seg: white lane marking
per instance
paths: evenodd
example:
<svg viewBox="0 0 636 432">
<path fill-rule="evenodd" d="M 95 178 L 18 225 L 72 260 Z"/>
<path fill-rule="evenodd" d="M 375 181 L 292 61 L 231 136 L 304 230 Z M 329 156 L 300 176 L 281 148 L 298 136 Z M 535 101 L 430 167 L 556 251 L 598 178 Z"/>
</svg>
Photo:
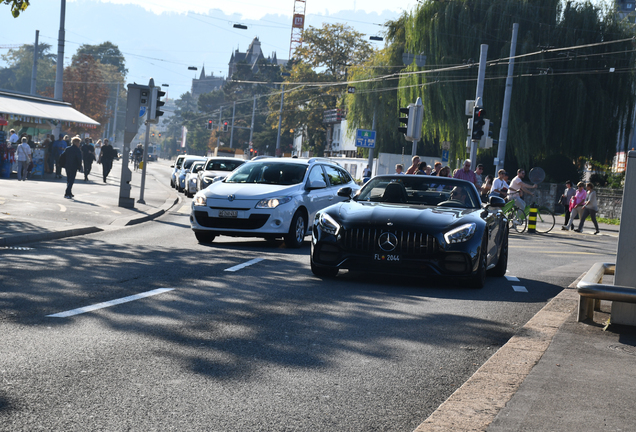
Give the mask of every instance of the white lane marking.
<svg viewBox="0 0 636 432">
<path fill-rule="evenodd" d="M 256 258 L 239 265 L 223 270 L 229 272 L 234 272 L 244 268 L 248 266 L 252 265 L 264 260 L 264 258 Z"/>
<path fill-rule="evenodd" d="M 514 282 L 518 282 L 520 280 L 516 277 L 512 276 L 505 276 L 508 281 Z"/>
<path fill-rule="evenodd" d="M 174 290 L 174 288 L 160 288 L 143 293 L 109 301 L 71 310 L 46 316 L 49 317 L 63 318 L 89 312 L 108 307 L 156 295 L 166 292 Z"/>
<path fill-rule="evenodd" d="M 60 212 L 66 212 L 67 210 L 65 206 L 60 204 L 58 204 L 60 208 Z"/>
<path fill-rule="evenodd" d="M 515 286 L 513 285 L 512 287 L 515 292 L 528 292 L 526 288 L 523 286 Z"/>
<path fill-rule="evenodd" d="M 190 205 L 183 205 L 178 211 L 178 213 L 183 214 L 188 214 L 188 216 L 191 212 L 191 208 Z"/>
</svg>

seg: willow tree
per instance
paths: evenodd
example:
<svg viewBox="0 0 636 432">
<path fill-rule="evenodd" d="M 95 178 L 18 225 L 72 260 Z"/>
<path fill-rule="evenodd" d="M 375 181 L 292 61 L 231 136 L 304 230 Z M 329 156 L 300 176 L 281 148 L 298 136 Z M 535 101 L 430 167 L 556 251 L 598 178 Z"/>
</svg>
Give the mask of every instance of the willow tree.
<svg viewBox="0 0 636 432">
<path fill-rule="evenodd" d="M 629 129 L 634 107 L 634 57 L 629 32 L 610 11 L 605 13 L 589 3 L 582 4 L 562 3 L 558 0 L 453 0 L 442 2 L 427 0 L 411 13 L 406 23 L 405 50 L 427 54 L 427 68 L 410 66 L 400 81 L 400 104 L 406 104 L 421 96 L 424 104 L 424 135 L 439 141 L 451 141 L 455 155 L 464 155 L 467 132 L 464 100 L 474 99 L 481 43 L 489 46 L 483 101 L 488 116 L 495 125 L 500 125 L 509 51 L 512 23 L 519 23 L 515 68 L 508 137 L 507 160 L 526 167 L 555 154 L 564 154 L 572 159 L 581 154 L 605 161 L 616 152 L 617 140 L 621 127 Z M 619 146 L 627 145 L 625 137 Z"/>
</svg>

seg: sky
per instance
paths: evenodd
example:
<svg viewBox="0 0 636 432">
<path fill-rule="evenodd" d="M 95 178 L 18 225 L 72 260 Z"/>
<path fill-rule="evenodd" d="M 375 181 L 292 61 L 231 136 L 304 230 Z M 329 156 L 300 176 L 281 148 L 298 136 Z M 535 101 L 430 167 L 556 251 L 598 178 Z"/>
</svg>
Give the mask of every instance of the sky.
<svg viewBox="0 0 636 432">
<path fill-rule="evenodd" d="M 207 75 L 226 76 L 230 57 L 234 50 L 245 52 L 252 39 L 259 37 L 265 57 L 275 53 L 279 59 L 288 59 L 291 33 L 291 20 L 295 2 L 291 0 L 224 0 L 67 0 L 65 26 L 65 66 L 69 65 L 73 56 L 81 44 L 97 45 L 106 41 L 114 43 L 125 56 L 129 83 L 147 84 L 151 77 L 159 84 L 167 83 L 168 97 L 176 98 L 191 89 L 192 79 L 199 76 L 203 64 Z M 417 5 L 417 0 L 306 0 L 306 27 L 310 26 L 319 27 L 324 23 L 345 23 L 367 36 L 381 35 L 385 21 L 397 18 L 404 10 L 410 11 Z M 8 6 L 0 4 L 0 27 L 4 28 L 0 47 L 0 55 L 6 54 L 9 47 L 34 43 L 36 30 L 40 31 L 39 42 L 51 45 L 51 53 L 56 54 L 60 15 L 60 0 L 35 1 L 16 19 L 12 18 Z M 248 30 L 234 29 L 233 24 L 248 25 Z M 384 43 L 370 42 L 380 49 Z M 188 70 L 189 66 L 198 67 L 197 71 Z M 0 57 L 0 68 L 6 64 Z"/>
</svg>

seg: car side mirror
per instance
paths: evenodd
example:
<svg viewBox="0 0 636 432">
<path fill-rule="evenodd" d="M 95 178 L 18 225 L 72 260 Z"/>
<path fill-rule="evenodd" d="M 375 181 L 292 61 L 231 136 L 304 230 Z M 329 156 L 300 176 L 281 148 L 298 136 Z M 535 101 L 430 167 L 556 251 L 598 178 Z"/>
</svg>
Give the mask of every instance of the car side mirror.
<svg viewBox="0 0 636 432">
<path fill-rule="evenodd" d="M 314 180 L 310 182 L 308 188 L 309 190 L 322 189 L 327 187 L 327 186 L 324 180 Z"/>
<path fill-rule="evenodd" d="M 491 196 L 488 203 L 490 207 L 501 208 L 506 204 L 505 200 L 503 198 L 495 196 Z"/>
<path fill-rule="evenodd" d="M 339 189 L 337 195 L 341 197 L 351 198 L 352 190 L 352 188 L 350 187 L 344 187 Z"/>
<path fill-rule="evenodd" d="M 176 167 L 175 166 L 174 164 L 169 166 L 172 168 Z"/>
</svg>

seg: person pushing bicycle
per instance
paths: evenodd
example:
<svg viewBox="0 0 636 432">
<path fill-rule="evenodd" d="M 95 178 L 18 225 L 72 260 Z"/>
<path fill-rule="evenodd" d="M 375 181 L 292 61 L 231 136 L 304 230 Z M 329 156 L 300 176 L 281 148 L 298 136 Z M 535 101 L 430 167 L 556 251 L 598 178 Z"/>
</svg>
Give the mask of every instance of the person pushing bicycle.
<svg viewBox="0 0 636 432">
<path fill-rule="evenodd" d="M 134 165 L 136 170 L 138 166 L 139 166 L 139 164 L 143 159 L 143 148 L 141 143 L 139 143 L 133 152 L 133 159 Z"/>
</svg>

